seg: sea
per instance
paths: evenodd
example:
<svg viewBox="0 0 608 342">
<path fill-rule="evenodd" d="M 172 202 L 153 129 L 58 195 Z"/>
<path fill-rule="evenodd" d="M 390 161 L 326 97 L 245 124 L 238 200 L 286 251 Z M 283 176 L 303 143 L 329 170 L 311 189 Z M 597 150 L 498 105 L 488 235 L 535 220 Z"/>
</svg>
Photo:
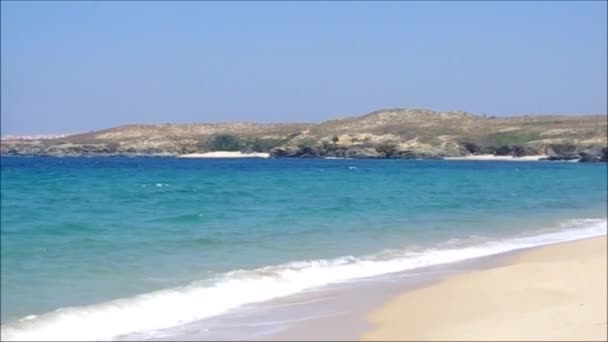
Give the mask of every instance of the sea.
<svg viewBox="0 0 608 342">
<path fill-rule="evenodd" d="M 1 157 L 1 213 L 1 340 L 93 340 L 170 338 L 188 326 L 219 320 L 246 307 L 254 318 L 256 307 L 340 284 L 351 284 L 427 267 L 455 263 L 541 245 L 607 235 L 607 164 L 529 161 L 361 160 L 339 159 L 191 159 L 144 157 L 62 158 L 40 157 Z M 243 338 L 228 331 L 221 338 Z"/>
</svg>

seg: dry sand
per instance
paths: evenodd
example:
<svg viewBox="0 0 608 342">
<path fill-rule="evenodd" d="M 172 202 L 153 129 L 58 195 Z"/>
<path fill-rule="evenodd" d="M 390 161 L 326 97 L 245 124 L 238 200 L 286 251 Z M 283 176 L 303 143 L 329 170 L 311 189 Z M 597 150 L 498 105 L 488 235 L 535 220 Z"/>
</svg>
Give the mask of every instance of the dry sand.
<svg viewBox="0 0 608 342">
<path fill-rule="evenodd" d="M 373 312 L 368 318 L 377 327 L 361 337 L 366 340 L 543 340 L 607 340 L 607 237 L 595 238 L 537 248 L 515 255 L 503 265 L 494 268 L 456 275 L 432 286 L 404 293 Z"/>
</svg>

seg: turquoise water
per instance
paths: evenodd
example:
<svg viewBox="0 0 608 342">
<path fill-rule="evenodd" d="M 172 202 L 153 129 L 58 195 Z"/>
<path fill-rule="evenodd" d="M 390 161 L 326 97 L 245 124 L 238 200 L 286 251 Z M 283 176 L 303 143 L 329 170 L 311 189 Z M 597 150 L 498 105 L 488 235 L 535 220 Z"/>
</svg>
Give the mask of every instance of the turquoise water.
<svg viewBox="0 0 608 342">
<path fill-rule="evenodd" d="M 10 339 L 26 329 L 60 333 L 62 324 L 74 324 L 70 317 L 78 317 L 79 321 L 96 326 L 105 315 L 126 315 L 113 327 L 103 326 L 107 335 L 73 335 L 77 337 L 110 337 L 143 329 L 164 327 L 206 317 L 245 303 L 289 293 L 330 282 L 398 270 L 406 259 L 443 249 L 457 249 L 526 236 L 593 228 L 595 233 L 606 230 L 607 164 L 527 162 L 429 161 L 399 160 L 206 160 L 159 158 L 1 158 L 1 294 L 3 333 Z M 147 312 L 146 323 L 130 321 L 136 307 Z M 272 295 L 257 288 L 279 286 Z M 400 259 L 400 266 L 385 262 Z M 368 266 L 379 259 L 385 263 Z"/>
</svg>

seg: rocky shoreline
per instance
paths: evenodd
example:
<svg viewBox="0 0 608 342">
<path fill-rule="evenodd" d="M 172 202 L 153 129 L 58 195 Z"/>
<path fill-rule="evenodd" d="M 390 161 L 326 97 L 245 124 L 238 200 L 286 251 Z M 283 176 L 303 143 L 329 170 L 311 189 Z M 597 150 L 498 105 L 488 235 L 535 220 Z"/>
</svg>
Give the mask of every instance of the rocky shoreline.
<svg viewBox="0 0 608 342">
<path fill-rule="evenodd" d="M 608 162 L 607 115 L 486 117 L 463 112 L 441 112 L 419 109 L 394 108 L 376 111 L 362 116 L 350 117 L 313 124 L 304 123 L 282 124 L 231 123 L 223 124 L 186 124 L 132 125 L 50 139 L 17 139 L 1 140 L 0 155 L 7 156 L 176 156 L 215 154 L 221 150 L 228 155 L 262 153 L 272 158 L 345 158 L 368 159 L 423 159 L 472 158 L 485 155 L 518 158 L 542 155 L 544 160 L 555 161 Z"/>
<path fill-rule="evenodd" d="M 272 151 L 271 157 L 278 158 L 341 158 L 364 159 L 439 159 L 486 155 L 491 155 L 497 157 L 509 156 L 515 158 L 520 158 L 528 156 L 535 156 L 540 154 L 532 151 L 525 153 L 523 148 L 516 146 L 513 148 L 507 146 L 499 148 L 497 153 L 484 153 L 478 152 L 467 154 L 440 154 L 421 153 L 409 150 L 392 150 L 384 146 L 377 148 L 343 148 L 326 150 L 321 148 L 312 148 L 306 147 L 294 149 L 276 149 Z M 608 162 L 608 148 L 605 147 L 601 148 L 596 147 L 573 152 L 555 152 L 555 146 L 548 146 L 542 154 L 546 158 L 539 158 L 539 160 L 555 161 L 570 161 L 577 160 L 581 162 Z"/>
<path fill-rule="evenodd" d="M 261 158 L 279 159 L 283 158 L 296 159 L 399 159 L 432 160 L 477 160 L 520 161 L 559 161 L 580 162 L 584 163 L 593 162 L 608 162 L 608 148 L 603 148 L 600 153 L 594 152 L 583 152 L 564 154 L 556 154 L 539 157 L 535 155 L 521 155 L 473 154 L 462 156 L 443 156 L 420 154 L 407 151 L 390 155 L 380 152 L 361 151 L 359 150 L 336 154 L 322 154 L 310 151 L 300 152 L 272 151 L 272 153 L 250 153 L 253 157 Z M 48 154 L 40 153 L 30 154 L 24 153 L 2 154 L 3 157 L 54 157 L 58 158 L 67 157 L 153 157 L 183 158 L 185 159 L 194 158 L 242 158 L 247 157 L 247 153 L 219 155 L 215 156 L 213 154 L 220 151 L 212 152 L 202 153 L 203 157 L 197 157 L 196 154 L 178 155 L 167 153 L 93 153 L 89 152 L 85 153 Z"/>
</svg>

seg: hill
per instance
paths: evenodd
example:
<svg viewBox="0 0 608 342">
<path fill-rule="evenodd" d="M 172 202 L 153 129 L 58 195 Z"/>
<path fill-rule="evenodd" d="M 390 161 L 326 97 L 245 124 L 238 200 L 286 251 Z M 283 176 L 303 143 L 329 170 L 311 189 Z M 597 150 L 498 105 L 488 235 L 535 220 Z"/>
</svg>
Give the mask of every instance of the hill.
<svg viewBox="0 0 608 342">
<path fill-rule="evenodd" d="M 224 150 L 250 152 L 270 152 L 273 157 L 342 157 L 365 158 L 431 158 L 454 157 L 477 154 L 513 155 L 517 156 L 546 154 L 553 159 L 572 159 L 581 158 L 591 160 L 606 159 L 607 133 L 607 115 L 563 116 L 554 115 L 501 117 L 486 117 L 464 112 L 439 112 L 430 110 L 394 108 L 380 110 L 361 116 L 332 120 L 320 123 L 268 124 L 245 123 L 197 124 L 129 125 L 53 139 L 11 140 L 2 140 L 0 153 L 4 155 L 48 155 L 59 156 L 82 155 L 160 155 L 173 156 L 191 153 Z"/>
</svg>

